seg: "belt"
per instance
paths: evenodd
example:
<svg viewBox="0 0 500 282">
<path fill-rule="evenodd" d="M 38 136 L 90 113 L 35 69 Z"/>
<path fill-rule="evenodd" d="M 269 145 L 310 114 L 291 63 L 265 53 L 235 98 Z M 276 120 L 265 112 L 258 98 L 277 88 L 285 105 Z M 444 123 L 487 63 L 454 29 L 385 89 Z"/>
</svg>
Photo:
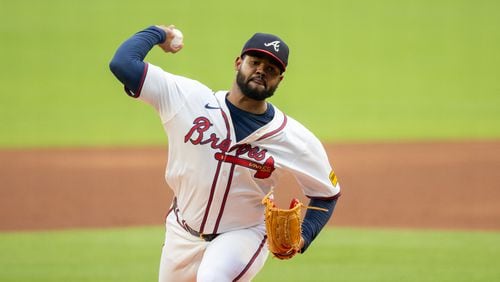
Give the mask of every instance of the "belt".
<svg viewBox="0 0 500 282">
<path fill-rule="evenodd" d="M 205 241 L 209 242 L 215 239 L 219 234 L 204 234 L 197 231 L 191 228 L 184 220 L 180 220 L 180 218 L 178 214 L 180 210 L 178 209 L 176 196 L 173 200 L 173 204 L 172 209 L 173 210 L 179 224 L 184 229 L 192 235 L 199 238 L 204 240 Z"/>
</svg>

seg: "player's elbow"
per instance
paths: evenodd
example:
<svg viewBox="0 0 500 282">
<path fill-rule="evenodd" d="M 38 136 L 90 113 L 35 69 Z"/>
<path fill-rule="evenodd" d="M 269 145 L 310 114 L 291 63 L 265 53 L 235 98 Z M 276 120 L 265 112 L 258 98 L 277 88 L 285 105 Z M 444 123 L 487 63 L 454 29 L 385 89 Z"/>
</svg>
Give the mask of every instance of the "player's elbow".
<svg viewBox="0 0 500 282">
<path fill-rule="evenodd" d="M 118 78 L 120 77 L 120 73 L 122 72 L 123 68 L 123 64 L 118 60 L 117 60 L 115 56 L 109 63 L 109 68 L 112 73 Z"/>
<path fill-rule="evenodd" d="M 141 61 L 131 61 L 120 57 L 115 55 L 115 57 L 110 61 L 109 66 L 110 70 L 119 81 L 129 89 L 134 90 L 138 89 L 141 84 L 141 80 L 146 68 L 146 64 Z"/>
<path fill-rule="evenodd" d="M 117 56 L 116 56 L 110 61 L 109 66 L 109 68 L 116 78 L 124 84 L 126 85 L 133 79 L 131 71 L 134 68 L 131 68 L 129 63 L 121 58 Z"/>
</svg>

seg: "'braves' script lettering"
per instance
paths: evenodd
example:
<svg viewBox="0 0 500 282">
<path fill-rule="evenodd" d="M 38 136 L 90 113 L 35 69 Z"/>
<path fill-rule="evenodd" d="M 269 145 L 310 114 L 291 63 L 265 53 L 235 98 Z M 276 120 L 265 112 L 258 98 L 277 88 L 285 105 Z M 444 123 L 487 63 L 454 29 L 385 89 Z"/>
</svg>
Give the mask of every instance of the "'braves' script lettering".
<svg viewBox="0 0 500 282">
<path fill-rule="evenodd" d="M 260 150 L 259 147 L 252 147 L 251 145 L 247 144 L 242 144 L 244 145 L 239 145 L 234 147 L 232 150 L 236 149 L 236 155 L 239 156 L 243 155 L 243 154 L 247 153 L 248 157 L 254 159 L 258 161 L 264 160 L 266 155 L 267 150 L 263 149 L 264 150 Z"/>
<path fill-rule="evenodd" d="M 218 149 L 225 153 L 229 151 L 230 147 L 231 140 L 227 137 L 221 140 L 216 133 L 212 133 L 208 134 L 207 132 L 213 125 L 208 118 L 204 117 L 198 117 L 193 121 L 193 125 L 192 127 L 185 136 L 184 141 L 185 143 L 190 142 L 194 145 L 203 145 L 208 144 L 214 149 Z M 236 150 L 236 156 L 241 156 L 245 154 L 251 159 L 253 159 L 257 161 L 261 161 L 265 159 L 267 150 L 263 149 L 262 151 L 258 146 L 253 147 L 248 144 L 243 144 L 241 145 L 237 145 L 232 148 L 231 147 L 231 151 Z"/>
<path fill-rule="evenodd" d="M 219 143 L 220 138 L 214 133 L 210 134 L 208 138 L 204 139 L 204 134 L 209 128 L 214 125 L 205 117 L 197 117 L 193 123 L 194 125 L 185 136 L 184 141 L 186 144 L 190 140 L 192 144 L 197 145 L 202 144 L 200 145 L 209 144 L 214 149 L 219 149 L 223 151 L 223 152 L 227 152 L 229 148 L 230 144 L 230 139 L 226 138 Z"/>
</svg>

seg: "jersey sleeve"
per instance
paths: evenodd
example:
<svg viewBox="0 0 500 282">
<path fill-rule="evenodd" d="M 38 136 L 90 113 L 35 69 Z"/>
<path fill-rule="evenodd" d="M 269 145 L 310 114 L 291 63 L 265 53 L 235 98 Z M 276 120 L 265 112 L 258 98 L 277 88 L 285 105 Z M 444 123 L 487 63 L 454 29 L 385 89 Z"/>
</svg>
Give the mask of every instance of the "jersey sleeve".
<svg viewBox="0 0 500 282">
<path fill-rule="evenodd" d="M 298 183 L 307 197 L 314 199 L 337 199 L 340 195 L 340 187 L 325 150 L 320 141 L 310 132 L 304 128 L 304 132 L 301 135 L 301 140 L 296 144 L 299 144 L 298 152 L 301 152 L 294 161 L 291 169 Z"/>
<path fill-rule="evenodd" d="M 189 100 L 193 98 L 193 93 L 197 93 L 202 88 L 208 88 L 197 81 L 181 76 L 176 75 L 166 72 L 158 66 L 148 63 L 145 77 L 140 94 L 137 98 L 154 107 L 159 114 L 163 123 L 167 122 L 179 112 Z"/>
</svg>

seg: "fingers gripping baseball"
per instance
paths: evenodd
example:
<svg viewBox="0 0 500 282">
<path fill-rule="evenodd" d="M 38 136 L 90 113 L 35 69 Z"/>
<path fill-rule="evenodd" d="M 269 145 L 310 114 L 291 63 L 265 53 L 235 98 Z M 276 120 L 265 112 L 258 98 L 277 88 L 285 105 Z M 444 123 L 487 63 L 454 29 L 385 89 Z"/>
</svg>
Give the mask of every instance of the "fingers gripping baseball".
<svg viewBox="0 0 500 282">
<path fill-rule="evenodd" d="M 166 40 L 162 43 L 158 45 L 164 52 L 169 53 L 176 53 L 180 51 L 184 46 L 183 41 L 183 36 L 182 32 L 178 29 L 176 29 L 174 25 L 165 26 L 163 25 L 157 25 L 157 27 L 163 29 L 166 33 Z"/>
</svg>

